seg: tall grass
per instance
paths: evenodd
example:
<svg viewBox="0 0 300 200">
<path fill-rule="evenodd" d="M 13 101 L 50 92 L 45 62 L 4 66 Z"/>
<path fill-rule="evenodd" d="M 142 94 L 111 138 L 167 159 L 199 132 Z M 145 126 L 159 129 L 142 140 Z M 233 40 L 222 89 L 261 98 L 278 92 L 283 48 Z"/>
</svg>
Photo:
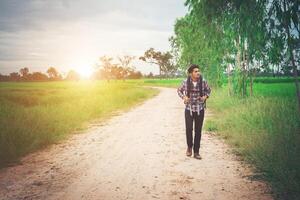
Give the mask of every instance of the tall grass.
<svg viewBox="0 0 300 200">
<path fill-rule="evenodd" d="M 89 122 L 94 119 L 103 119 L 109 117 L 113 111 L 127 109 L 156 94 L 159 91 L 152 89 L 139 87 L 136 85 L 120 81 L 107 83 L 108 82 L 83 82 L 54 82 L 32 83 L 0 83 L 0 166 L 16 160 L 21 156 L 26 154 L 34 150 L 58 141 L 64 138 L 68 135 L 82 129 L 86 128 Z"/>
<path fill-rule="evenodd" d="M 205 124 L 205 130 L 214 131 L 232 145 L 235 152 L 241 155 L 249 162 L 255 165 L 262 175 L 261 177 L 270 182 L 274 191 L 274 196 L 280 199 L 300 199 L 300 114 L 298 113 L 295 84 L 291 78 L 281 78 L 259 77 L 253 87 L 254 96 L 245 98 L 232 97 L 228 95 L 228 89 L 225 83 L 222 88 L 212 88 L 211 96 L 207 102 L 207 107 L 214 112 L 214 116 L 208 119 Z M 171 80 L 163 79 L 161 80 L 144 80 L 144 84 L 157 86 L 178 87 L 183 79 L 175 79 Z"/>
<path fill-rule="evenodd" d="M 208 107 L 213 110 L 215 116 L 206 123 L 206 129 L 215 131 L 228 140 L 231 144 L 235 146 L 236 152 L 242 155 L 248 161 L 254 164 L 263 173 L 263 177 L 271 183 L 279 199 L 298 199 L 300 196 L 300 116 L 298 112 L 294 84 L 290 83 L 272 84 L 264 84 L 258 83 L 254 85 L 254 96 L 246 98 L 229 97 L 227 91 L 227 87 L 216 89 L 208 102 Z"/>
<path fill-rule="evenodd" d="M 31 151 L 64 138 L 73 131 L 84 128 L 90 120 L 97 118 L 106 118 L 115 110 L 128 108 L 156 94 L 156 90 L 142 88 L 138 86 L 146 85 L 172 87 L 178 87 L 183 79 L 145 79 L 143 80 L 129 80 L 125 82 L 115 82 L 79 83 L 69 82 L 63 83 L 59 82 L 31 83 L 0 83 L 0 165 L 13 160 Z M 213 111 L 214 116 L 205 123 L 205 129 L 215 131 L 233 145 L 236 152 L 240 154 L 248 161 L 254 164 L 262 173 L 263 177 L 271 183 L 279 199 L 300 199 L 300 116 L 298 112 L 295 91 L 295 85 L 291 83 L 254 83 L 254 96 L 243 98 L 228 96 L 226 84 L 223 88 L 213 88 L 211 96 L 207 103 L 207 107 Z"/>
</svg>

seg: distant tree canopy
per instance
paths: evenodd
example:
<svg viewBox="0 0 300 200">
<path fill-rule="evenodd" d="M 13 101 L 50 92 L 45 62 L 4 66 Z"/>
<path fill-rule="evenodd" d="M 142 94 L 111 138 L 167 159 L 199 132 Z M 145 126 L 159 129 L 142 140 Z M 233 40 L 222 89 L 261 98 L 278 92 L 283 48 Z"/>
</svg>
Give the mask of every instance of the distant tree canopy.
<svg viewBox="0 0 300 200">
<path fill-rule="evenodd" d="M 143 76 L 141 72 L 137 71 L 134 70 L 136 69 L 132 66 L 132 62 L 135 57 L 133 56 L 126 55 L 122 57 L 119 56 L 117 59 L 117 62 L 113 62 L 115 61 L 113 57 L 105 56 L 100 57 L 99 59 L 99 63 L 96 64 L 96 71 L 93 76 L 94 79 L 104 79 L 108 81 L 112 79 L 122 79 L 124 80 L 128 78 L 129 79 L 137 79 L 142 77 Z"/>
<path fill-rule="evenodd" d="M 58 73 L 58 72 L 54 67 L 50 67 L 47 71 L 47 74 L 45 74 L 41 72 L 34 72 L 30 73 L 29 68 L 25 67 L 19 70 L 19 74 L 18 72 L 13 72 L 8 75 L 1 75 L 0 73 L 0 81 L 56 81 L 63 80 L 62 75 Z"/>
<path fill-rule="evenodd" d="M 132 63 L 135 58 L 134 56 L 126 55 L 122 56 L 118 56 L 116 60 L 112 57 L 107 56 L 103 56 L 99 58 L 99 63 L 97 63 L 93 74 L 92 78 L 98 80 L 102 79 L 106 80 L 117 79 L 137 79 L 143 77 L 143 75 L 140 71 L 136 71 L 132 64 Z M 19 72 L 13 72 L 8 75 L 4 75 L 0 74 L 0 81 L 60 81 L 64 80 L 73 81 L 78 81 L 81 77 L 79 73 L 74 70 L 70 70 L 64 78 L 62 76 L 55 67 L 49 67 L 45 73 L 39 72 L 35 72 L 31 73 L 28 67 L 24 67 L 19 70 Z"/>
<path fill-rule="evenodd" d="M 67 75 L 65 79 L 66 80 L 72 81 L 76 81 L 80 80 L 80 76 L 76 71 L 72 70 L 70 70 Z"/>
<path fill-rule="evenodd" d="M 19 70 L 19 71 L 22 77 L 27 77 L 29 72 L 29 69 L 26 67 L 22 68 Z"/>
<path fill-rule="evenodd" d="M 47 72 L 49 79 L 54 80 L 62 80 L 62 77 L 54 67 L 50 67 L 47 71 Z"/>
<path fill-rule="evenodd" d="M 157 65 L 159 68 L 159 75 L 161 76 L 163 75 L 167 77 L 170 76 L 174 75 L 177 70 L 177 66 L 174 64 L 172 55 L 169 51 L 165 52 L 156 51 L 154 48 L 149 48 L 149 49 L 145 51 L 144 55 L 139 57 L 139 59 L 143 61 L 148 63 Z"/>
</svg>

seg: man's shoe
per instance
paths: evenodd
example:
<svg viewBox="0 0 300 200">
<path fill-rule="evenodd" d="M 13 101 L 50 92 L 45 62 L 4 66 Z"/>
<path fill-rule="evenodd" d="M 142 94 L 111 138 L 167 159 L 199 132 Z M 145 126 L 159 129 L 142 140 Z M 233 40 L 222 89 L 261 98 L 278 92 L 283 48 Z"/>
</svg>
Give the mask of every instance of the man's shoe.
<svg viewBox="0 0 300 200">
<path fill-rule="evenodd" d="M 198 159 L 202 159 L 202 158 L 199 153 L 194 153 L 194 158 Z"/>
<path fill-rule="evenodd" d="M 189 148 L 188 146 L 186 153 L 187 156 L 191 156 L 192 154 L 192 148 Z"/>
</svg>

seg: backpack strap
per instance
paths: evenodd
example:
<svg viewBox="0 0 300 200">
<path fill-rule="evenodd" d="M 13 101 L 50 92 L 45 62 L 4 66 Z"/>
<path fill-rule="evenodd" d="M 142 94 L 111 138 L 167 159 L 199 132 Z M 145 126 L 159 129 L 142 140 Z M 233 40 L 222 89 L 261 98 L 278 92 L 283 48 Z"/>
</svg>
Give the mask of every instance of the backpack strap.
<svg viewBox="0 0 300 200">
<path fill-rule="evenodd" d="M 192 77 L 188 76 L 187 81 L 187 96 L 190 97 L 191 87 L 192 82 L 191 84 L 191 78 Z M 202 86 L 203 78 L 201 74 L 200 77 L 198 81 L 199 81 L 199 85 L 200 95 L 202 98 L 203 94 L 203 88 Z"/>
<path fill-rule="evenodd" d="M 199 82 L 200 94 L 201 98 L 203 95 L 203 90 L 202 86 L 203 78 L 201 74 L 199 80 L 200 78 Z"/>
<path fill-rule="evenodd" d="M 189 98 L 190 97 L 191 87 L 191 78 L 192 77 L 188 76 L 187 81 L 187 97 Z"/>
</svg>

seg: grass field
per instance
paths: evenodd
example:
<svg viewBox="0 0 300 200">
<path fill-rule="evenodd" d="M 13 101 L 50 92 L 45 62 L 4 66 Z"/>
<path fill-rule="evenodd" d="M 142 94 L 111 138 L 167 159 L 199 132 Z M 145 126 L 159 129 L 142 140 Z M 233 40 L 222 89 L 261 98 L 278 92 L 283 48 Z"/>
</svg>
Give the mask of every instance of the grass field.
<svg viewBox="0 0 300 200">
<path fill-rule="evenodd" d="M 0 160 L 2 164 L 12 161 L 29 152 L 60 140 L 70 134 L 87 127 L 88 122 L 94 119 L 103 119 L 109 117 L 113 111 L 120 109 L 124 110 L 158 93 L 156 90 L 138 87 L 146 85 L 170 87 L 177 88 L 183 79 L 143 79 L 141 80 L 134 80 L 102 82 L 56 82 L 34 83 L 0 83 L 0 126 L 1 130 L 0 137 Z M 214 116 L 205 123 L 204 129 L 215 132 L 226 139 L 234 148 L 235 152 L 241 155 L 249 162 L 254 164 L 262 173 L 262 177 L 270 182 L 278 195 L 279 199 L 295 199 L 300 196 L 300 117 L 297 107 L 294 83 L 288 82 L 275 83 L 266 81 L 267 83 L 258 82 L 254 84 L 254 96 L 243 98 L 228 96 L 226 83 L 222 88 L 212 88 L 211 96 L 207 103 L 207 107 L 213 112 Z"/>
<path fill-rule="evenodd" d="M 224 138 L 233 146 L 236 153 L 241 155 L 249 162 L 255 165 L 260 171 L 262 176 L 258 177 L 269 181 L 272 185 L 279 199 L 297 199 L 300 195 L 300 116 L 298 112 L 295 89 L 295 83 L 288 81 L 283 81 L 279 78 L 277 83 L 274 78 L 264 78 L 260 77 L 258 82 L 254 84 L 253 89 L 254 96 L 246 98 L 233 97 L 228 95 L 228 89 L 226 84 L 221 88 L 212 88 L 211 96 L 207 103 L 207 107 L 213 112 L 214 116 L 205 123 L 204 129 L 215 132 L 219 135 Z M 182 79 L 174 80 L 145 80 L 146 84 L 150 84 L 159 86 L 178 87 Z"/>
<path fill-rule="evenodd" d="M 254 96 L 245 99 L 229 97 L 227 91 L 227 87 L 215 90 L 213 96 L 208 103 L 208 107 L 214 111 L 215 117 L 206 123 L 206 130 L 216 131 L 230 143 L 235 146 L 236 152 L 242 155 L 248 161 L 256 165 L 261 172 L 265 179 L 272 183 L 274 189 L 281 195 L 280 198 L 296 199 L 300 194 L 300 116 L 298 112 L 295 94 L 295 85 L 292 83 L 284 83 L 264 84 L 258 83 L 254 85 Z"/>
<path fill-rule="evenodd" d="M 56 142 L 64 138 L 70 134 L 86 128 L 89 122 L 94 119 L 105 119 L 110 116 L 113 112 L 121 109 L 124 111 L 129 108 L 158 93 L 158 91 L 153 89 L 139 87 L 135 84 L 120 81 L 108 83 L 104 81 L 91 82 L 85 81 L 81 82 L 54 82 L 32 83 L 0 83 L 0 166 L 16 160 L 21 156 L 26 154 L 32 151 Z"/>
</svg>

